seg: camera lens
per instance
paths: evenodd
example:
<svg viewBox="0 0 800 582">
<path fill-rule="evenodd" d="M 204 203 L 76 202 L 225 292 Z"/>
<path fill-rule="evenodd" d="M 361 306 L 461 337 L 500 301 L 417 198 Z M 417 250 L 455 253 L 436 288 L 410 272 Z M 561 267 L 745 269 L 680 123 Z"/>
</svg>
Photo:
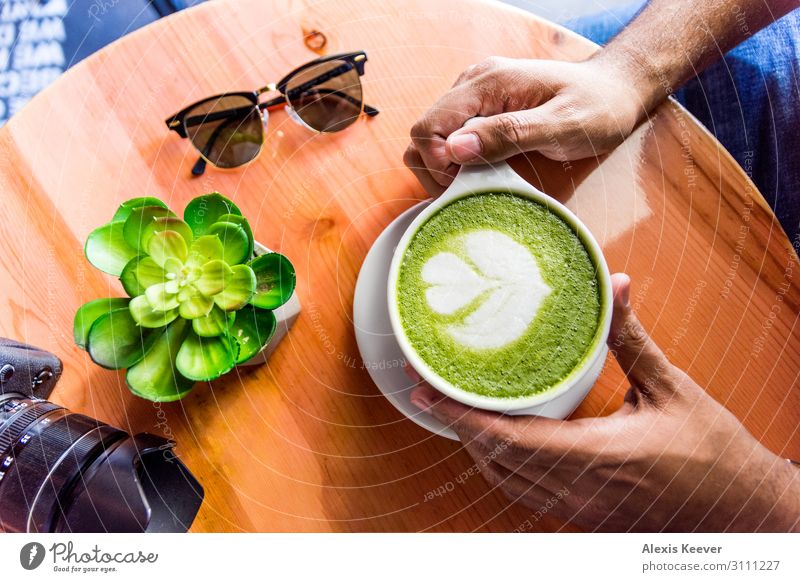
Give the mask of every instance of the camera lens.
<svg viewBox="0 0 800 582">
<path fill-rule="evenodd" d="M 172 452 L 174 443 L 157 436 L 144 433 L 132 437 L 124 431 L 45 400 L 13 393 L 0 395 L 0 532 L 85 532 L 186 531 L 195 517 L 203 498 L 203 488 Z"/>
</svg>

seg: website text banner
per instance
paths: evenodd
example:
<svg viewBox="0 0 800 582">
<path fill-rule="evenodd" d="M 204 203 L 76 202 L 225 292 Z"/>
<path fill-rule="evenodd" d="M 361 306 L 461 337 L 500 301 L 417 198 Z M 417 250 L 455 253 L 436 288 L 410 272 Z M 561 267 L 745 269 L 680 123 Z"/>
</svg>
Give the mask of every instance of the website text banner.
<svg viewBox="0 0 800 582">
<path fill-rule="evenodd" d="M 187 535 L 48 535 L 0 534 L 0 558 L 3 564 L 3 580 L 69 580 L 88 579 L 116 581 L 171 580 L 238 580 L 260 574 L 260 579 L 348 581 L 372 580 L 508 580 L 529 579 L 613 576 L 615 580 L 800 580 L 800 535 L 788 534 L 470 534 L 223 534 Z"/>
</svg>

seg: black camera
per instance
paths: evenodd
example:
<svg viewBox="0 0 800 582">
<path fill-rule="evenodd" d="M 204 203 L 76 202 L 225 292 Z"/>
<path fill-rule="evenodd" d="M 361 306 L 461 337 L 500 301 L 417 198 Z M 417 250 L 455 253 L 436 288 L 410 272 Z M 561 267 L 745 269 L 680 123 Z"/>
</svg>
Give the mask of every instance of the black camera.
<svg viewBox="0 0 800 582">
<path fill-rule="evenodd" d="M 173 451 L 174 443 L 156 435 L 142 433 L 132 436 L 122 430 L 83 415 L 77 414 L 47 400 L 61 375 L 62 364 L 56 356 L 28 345 L 0 337 L 0 532 L 185 532 L 194 520 L 204 497 L 203 488 Z"/>
</svg>

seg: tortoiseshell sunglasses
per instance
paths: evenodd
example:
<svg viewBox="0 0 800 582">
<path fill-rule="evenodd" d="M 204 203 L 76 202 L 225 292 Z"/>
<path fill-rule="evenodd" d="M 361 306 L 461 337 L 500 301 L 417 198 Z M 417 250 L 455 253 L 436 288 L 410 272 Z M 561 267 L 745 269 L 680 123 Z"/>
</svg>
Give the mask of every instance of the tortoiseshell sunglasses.
<svg viewBox="0 0 800 582">
<path fill-rule="evenodd" d="M 372 118 L 378 114 L 378 110 L 364 103 L 361 81 L 367 57 L 366 52 L 360 51 L 323 57 L 307 63 L 292 71 L 276 84 L 269 84 L 253 92 L 226 93 L 207 98 L 185 108 L 166 120 L 168 128 L 189 139 L 201 155 L 191 171 L 196 177 L 204 173 L 207 162 L 221 168 L 235 168 L 246 164 L 257 157 L 262 148 L 269 109 L 283 105 L 293 120 L 314 132 L 337 132 L 353 124 L 363 112 Z M 281 95 L 259 104 L 260 94 L 276 91 Z"/>
</svg>

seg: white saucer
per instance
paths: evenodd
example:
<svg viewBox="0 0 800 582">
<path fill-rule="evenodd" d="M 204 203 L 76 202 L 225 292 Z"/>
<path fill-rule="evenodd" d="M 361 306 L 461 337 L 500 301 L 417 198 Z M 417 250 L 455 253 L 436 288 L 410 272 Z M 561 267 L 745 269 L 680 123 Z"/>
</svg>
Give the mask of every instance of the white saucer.
<svg viewBox="0 0 800 582">
<path fill-rule="evenodd" d="M 394 251 L 407 228 L 414 219 L 431 201 L 424 201 L 410 208 L 395 219 L 378 237 L 368 253 L 361 268 L 355 289 L 353 315 L 357 343 L 364 364 L 372 379 L 386 398 L 405 416 L 427 430 L 453 440 L 459 440 L 455 432 L 412 404 L 410 400 L 410 393 L 415 384 L 404 371 L 405 358 L 392 331 L 387 302 L 387 290 L 389 271 Z"/>
</svg>

